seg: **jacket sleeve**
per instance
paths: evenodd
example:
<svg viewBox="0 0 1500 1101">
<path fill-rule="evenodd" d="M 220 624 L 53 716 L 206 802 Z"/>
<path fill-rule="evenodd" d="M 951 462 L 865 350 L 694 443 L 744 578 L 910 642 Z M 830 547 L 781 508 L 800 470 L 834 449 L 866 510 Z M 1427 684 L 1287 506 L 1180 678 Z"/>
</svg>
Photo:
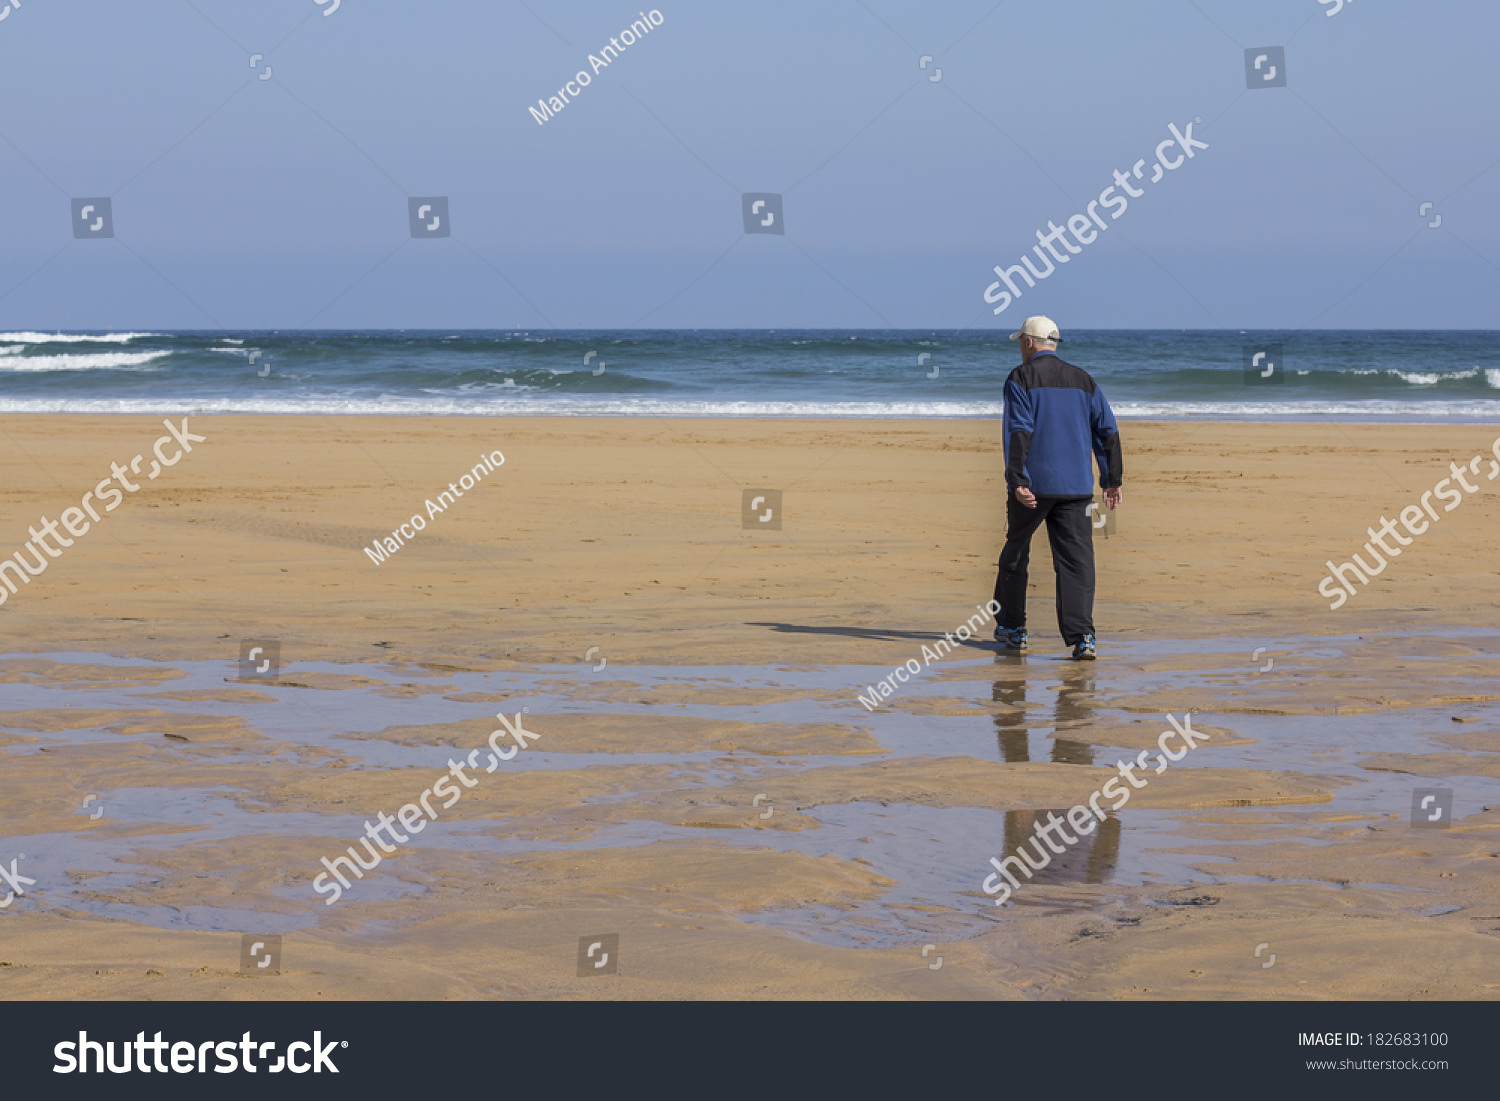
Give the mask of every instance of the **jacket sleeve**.
<svg viewBox="0 0 1500 1101">
<path fill-rule="evenodd" d="M 1007 494 L 1011 495 L 1017 487 L 1029 487 L 1030 482 L 1024 471 L 1030 450 L 1034 423 L 1034 412 L 1031 394 L 1013 377 L 1007 380 L 1004 390 L 1004 436 Z"/>
<path fill-rule="evenodd" d="M 1123 480 L 1123 459 L 1118 427 L 1111 409 L 1101 390 L 1096 387 L 1091 404 L 1093 447 L 1100 471 L 1100 486 L 1107 489 L 1121 487 Z"/>
</svg>

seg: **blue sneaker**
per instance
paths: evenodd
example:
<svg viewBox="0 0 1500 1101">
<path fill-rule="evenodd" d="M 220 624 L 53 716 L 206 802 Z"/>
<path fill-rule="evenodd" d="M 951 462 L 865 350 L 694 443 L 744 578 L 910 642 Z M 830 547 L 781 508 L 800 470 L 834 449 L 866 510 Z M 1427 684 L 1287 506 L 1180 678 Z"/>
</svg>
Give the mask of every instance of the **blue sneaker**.
<svg viewBox="0 0 1500 1101">
<path fill-rule="evenodd" d="M 1091 634 L 1085 634 L 1081 640 L 1073 647 L 1072 656 L 1073 660 L 1091 661 L 1096 659 L 1096 643 L 1095 636 Z"/>
<path fill-rule="evenodd" d="M 1028 647 L 1028 636 L 1025 627 L 1009 629 L 997 626 L 994 633 L 995 642 L 1002 644 L 1006 650 L 1025 651 Z"/>
</svg>

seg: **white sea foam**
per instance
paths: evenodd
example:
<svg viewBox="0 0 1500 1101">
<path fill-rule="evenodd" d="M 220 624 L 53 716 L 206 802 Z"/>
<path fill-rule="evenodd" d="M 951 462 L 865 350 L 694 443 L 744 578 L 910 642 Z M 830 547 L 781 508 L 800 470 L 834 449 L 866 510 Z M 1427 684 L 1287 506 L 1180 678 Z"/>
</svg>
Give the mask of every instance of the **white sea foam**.
<svg viewBox="0 0 1500 1101">
<path fill-rule="evenodd" d="M 1124 402 L 1111 405 L 1119 418 L 1176 419 L 1201 420 L 1280 418 L 1298 420 L 1392 420 L 1427 423 L 1455 420 L 1493 419 L 1500 416 L 1500 399 L 1478 399 L 1459 401 L 1424 400 L 1418 406 L 1407 400 L 1272 402 Z"/>
<path fill-rule="evenodd" d="M 66 370 L 107 369 L 126 369 L 135 368 L 172 354 L 164 351 L 134 353 L 126 352 L 40 356 L 0 356 L 0 371 L 15 372 L 40 372 Z"/>
<path fill-rule="evenodd" d="M 1424 386 L 1435 385 L 1443 381 L 1472 378 L 1477 377 L 1480 369 L 1476 367 L 1465 371 L 1443 372 L 1413 372 L 1390 368 L 1381 369 L 1371 368 L 1357 368 L 1337 370 L 1334 373 L 1362 376 L 1383 374 L 1395 376 L 1410 384 Z M 1496 372 L 1492 370 L 1486 372 L 1487 376 L 1494 376 Z M 1308 374 L 1304 370 L 1298 374 Z"/>
<path fill-rule="evenodd" d="M 1404 381 L 1416 385 L 1434 385 L 1445 380 L 1472 378 L 1478 376 L 1478 367 L 1467 371 L 1438 373 L 1407 372 L 1397 369 L 1393 369 L 1386 372 L 1398 376 Z"/>
<path fill-rule="evenodd" d="M 63 333 L 46 333 L 25 331 L 19 332 L 0 333 L 0 341 L 15 341 L 28 344 L 51 343 L 127 343 L 135 339 L 161 335 L 156 333 L 132 332 L 95 334 Z"/>
<path fill-rule="evenodd" d="M 0 412 L 145 413 L 233 414 L 471 416 L 641 416 L 726 418 L 745 417 L 793 418 L 812 417 L 842 418 L 998 417 L 1004 409 L 1000 402 L 782 402 L 713 400 L 699 401 L 656 401 L 644 398 L 567 398 L 529 399 L 512 390 L 510 397 L 495 396 L 482 398 L 384 396 L 377 398 L 331 394 L 298 396 L 184 397 L 166 400 L 146 398 L 0 398 Z"/>
<path fill-rule="evenodd" d="M 540 400 L 523 397 L 416 397 L 388 395 L 378 398 L 332 394 L 274 396 L 83 399 L 77 398 L 0 398 L 0 413 L 52 413 L 468 416 L 646 416 L 691 418 L 858 419 L 999 418 L 1004 411 L 1001 402 L 960 401 L 848 402 L 695 401 L 613 397 L 556 397 Z M 1260 419 L 1435 422 L 1500 420 L 1500 399 L 1453 401 L 1425 401 L 1415 410 L 1409 401 L 1249 402 L 1121 402 L 1113 408 L 1121 419 L 1220 420 Z"/>
<path fill-rule="evenodd" d="M 470 382 L 462 383 L 452 388 L 427 387 L 419 388 L 421 393 L 439 396 L 449 395 L 455 393 L 463 395 L 465 400 L 472 398 L 483 400 L 482 394 L 501 392 L 512 395 L 523 392 L 542 392 L 541 387 L 517 383 L 514 378 L 506 377 L 502 381 Z M 573 373 L 549 369 L 554 375 Z"/>
</svg>

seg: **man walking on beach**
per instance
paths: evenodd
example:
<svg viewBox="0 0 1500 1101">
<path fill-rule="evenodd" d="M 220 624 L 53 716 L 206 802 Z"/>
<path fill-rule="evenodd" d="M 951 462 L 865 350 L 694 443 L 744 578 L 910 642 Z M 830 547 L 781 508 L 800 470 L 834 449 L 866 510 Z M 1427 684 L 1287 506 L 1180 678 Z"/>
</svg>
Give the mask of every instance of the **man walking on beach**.
<svg viewBox="0 0 1500 1101">
<path fill-rule="evenodd" d="M 1097 459 L 1106 505 L 1113 511 L 1122 500 L 1122 455 L 1117 425 L 1110 407 L 1089 373 L 1062 360 L 1055 351 L 1062 338 L 1053 320 L 1041 315 L 1029 317 L 1010 340 L 1019 340 L 1023 363 L 1012 371 L 1004 386 L 1004 450 L 1007 493 L 1007 538 L 1000 555 L 994 600 L 1001 606 L 994 637 L 1009 650 L 1027 650 L 1026 605 L 1030 540 L 1045 519 L 1056 573 L 1056 606 L 1060 631 L 1075 660 L 1095 660 L 1096 646 L 1093 612 L 1095 581 L 1092 510 L 1093 460 Z"/>
</svg>

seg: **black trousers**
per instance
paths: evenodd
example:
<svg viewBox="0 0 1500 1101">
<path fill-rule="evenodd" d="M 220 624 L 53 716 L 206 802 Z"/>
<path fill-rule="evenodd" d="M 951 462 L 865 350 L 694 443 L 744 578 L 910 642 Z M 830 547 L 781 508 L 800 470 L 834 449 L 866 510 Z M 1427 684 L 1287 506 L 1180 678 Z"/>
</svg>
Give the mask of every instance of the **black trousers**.
<svg viewBox="0 0 1500 1101">
<path fill-rule="evenodd" d="M 1011 494 L 1007 502 L 1007 538 L 999 558 L 994 598 L 1001 608 L 997 622 L 1003 628 L 1025 627 L 1030 543 L 1035 530 L 1045 519 L 1056 575 L 1056 608 L 1060 633 L 1068 646 L 1076 645 L 1084 635 L 1095 633 L 1092 616 L 1096 582 L 1093 546 L 1093 527 L 1088 508 L 1092 498 L 1056 498 L 1038 497 L 1035 509 L 1020 504 Z"/>
</svg>

